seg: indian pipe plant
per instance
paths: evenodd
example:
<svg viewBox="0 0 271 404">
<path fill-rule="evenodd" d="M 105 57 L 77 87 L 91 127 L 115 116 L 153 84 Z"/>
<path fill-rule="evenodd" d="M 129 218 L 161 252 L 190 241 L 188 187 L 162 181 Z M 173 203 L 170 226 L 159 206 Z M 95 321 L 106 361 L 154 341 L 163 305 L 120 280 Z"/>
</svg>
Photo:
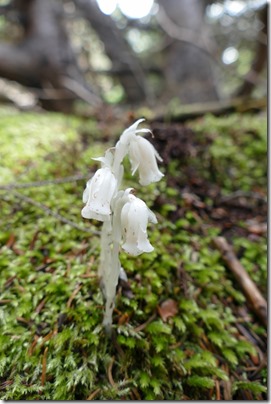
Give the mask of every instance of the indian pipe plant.
<svg viewBox="0 0 271 404">
<path fill-rule="evenodd" d="M 84 218 L 98 220 L 103 222 L 101 237 L 101 249 L 98 273 L 102 292 L 105 300 L 105 310 L 103 324 L 107 332 L 111 333 L 112 321 L 112 315 L 115 304 L 115 297 L 118 280 L 123 269 L 119 259 L 119 254 L 121 246 L 129 255 L 136 256 L 145 252 L 150 252 L 154 249 L 149 241 L 147 231 L 148 222 L 157 223 L 156 215 L 149 209 L 144 201 L 134 195 L 134 188 L 120 189 L 124 171 L 123 161 L 127 154 L 131 164 L 132 174 L 139 170 L 139 183 L 143 186 L 160 180 L 163 176 L 157 165 L 157 160 L 163 161 L 151 143 L 139 134 L 152 132 L 148 129 L 137 129 L 139 124 L 145 119 L 139 119 L 122 133 L 115 147 L 109 148 L 103 157 L 93 158 L 101 163 L 101 168 L 97 170 L 93 176 L 87 183 L 83 195 L 83 201 L 85 205 L 81 213 Z"/>
</svg>

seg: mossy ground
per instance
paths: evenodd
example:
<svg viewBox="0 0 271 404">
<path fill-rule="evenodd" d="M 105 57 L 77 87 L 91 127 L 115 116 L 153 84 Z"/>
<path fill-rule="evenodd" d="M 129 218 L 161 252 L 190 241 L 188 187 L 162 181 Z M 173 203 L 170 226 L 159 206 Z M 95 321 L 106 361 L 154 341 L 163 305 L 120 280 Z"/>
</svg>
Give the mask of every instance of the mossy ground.
<svg viewBox="0 0 271 404">
<path fill-rule="evenodd" d="M 216 190 L 215 196 L 224 197 L 236 191 L 261 193 L 264 197 L 266 190 L 266 116 L 236 115 L 219 118 L 208 116 L 179 127 L 153 125 L 154 131 L 173 130 L 192 135 L 189 149 L 184 148 L 176 156 L 176 147 L 168 148 L 164 166 L 165 180 L 142 189 L 130 174 L 125 177 L 126 185 L 134 187 L 156 213 L 160 223 L 148 231 L 156 251 L 133 258 L 121 252 L 121 261 L 128 277 L 128 282 L 121 281 L 118 289 L 112 339 L 106 337 L 102 326 L 103 302 L 97 277 L 99 251 L 98 222 L 84 221 L 80 215 L 85 179 L 59 184 L 54 183 L 14 190 L 1 190 L 1 250 L 0 261 L 1 277 L 0 316 L 1 325 L 0 346 L 0 398 L 8 400 L 189 400 L 240 399 L 257 400 L 266 399 L 266 331 L 248 307 L 244 296 L 212 243 L 213 237 L 221 233 L 229 237 L 239 258 L 264 295 L 266 295 L 266 238 L 264 232 L 249 230 L 249 220 L 263 221 L 263 206 L 258 206 L 233 207 L 235 213 L 229 218 L 229 207 L 216 206 L 211 191 Z M 97 165 L 91 158 L 103 154 L 106 148 L 113 145 L 128 122 L 98 122 L 94 119 L 82 120 L 57 114 L 18 113 L 10 109 L 1 109 L 0 117 L 1 184 L 40 181 L 66 177 L 78 174 L 91 175 Z M 44 205 L 82 228 L 81 230 L 50 215 Z M 248 217 L 238 215 L 247 209 Z M 43 206 L 31 204 L 31 199 Z"/>
</svg>

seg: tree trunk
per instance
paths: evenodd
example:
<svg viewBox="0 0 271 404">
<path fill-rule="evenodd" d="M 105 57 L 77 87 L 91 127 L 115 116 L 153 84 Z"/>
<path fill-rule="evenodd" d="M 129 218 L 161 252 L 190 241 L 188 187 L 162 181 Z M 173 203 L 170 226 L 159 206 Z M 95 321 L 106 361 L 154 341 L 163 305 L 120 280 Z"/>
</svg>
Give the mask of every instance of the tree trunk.
<svg viewBox="0 0 271 404">
<path fill-rule="evenodd" d="M 260 20 L 262 24 L 262 28 L 258 35 L 259 36 L 254 59 L 250 70 L 244 78 L 244 82 L 236 92 L 236 96 L 250 96 L 258 82 L 260 78 L 260 74 L 266 66 L 267 58 L 267 35 L 268 37 L 267 28 L 268 23 L 267 16 L 267 4 L 265 7 L 261 10 L 259 14 Z"/>
<path fill-rule="evenodd" d="M 18 14 L 24 31 L 24 37 L 18 45 L 0 44 L 0 76 L 15 81 L 39 91 L 41 105 L 47 109 L 66 111 L 66 112 L 71 110 L 74 100 L 78 98 L 76 91 L 70 89 L 70 82 L 76 83 L 77 87 L 87 89 L 87 86 L 78 66 L 65 29 L 63 18 L 63 5 L 61 0 L 16 0 L 11 5 Z"/>
<path fill-rule="evenodd" d="M 211 57 L 208 52 L 210 41 L 206 26 L 204 25 L 205 1 L 201 0 L 159 0 L 160 10 L 158 14 L 158 20 L 161 26 L 169 36 L 176 39 L 166 50 L 165 57 L 165 67 L 166 83 L 169 93 L 179 97 L 184 104 L 217 100 L 218 96 L 215 83 Z"/>
<path fill-rule="evenodd" d="M 116 25 L 112 18 L 103 14 L 99 9 L 95 0 L 73 0 L 79 10 L 81 9 L 83 18 L 87 19 L 103 43 L 105 48 L 105 52 L 112 62 L 114 70 L 119 70 L 124 72 L 119 77 L 120 82 L 124 89 L 126 94 L 127 101 L 132 103 L 145 100 L 148 95 L 147 85 L 144 72 L 138 59 L 125 39 L 122 33 Z"/>
</svg>

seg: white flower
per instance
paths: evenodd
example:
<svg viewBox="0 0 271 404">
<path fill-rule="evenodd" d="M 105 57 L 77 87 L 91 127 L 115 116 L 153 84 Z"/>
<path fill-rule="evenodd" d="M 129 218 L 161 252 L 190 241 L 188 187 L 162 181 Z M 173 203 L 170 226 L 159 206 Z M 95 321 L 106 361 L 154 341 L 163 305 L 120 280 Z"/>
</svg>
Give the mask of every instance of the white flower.
<svg viewBox="0 0 271 404">
<path fill-rule="evenodd" d="M 144 121 L 144 119 L 139 119 L 132 125 L 124 131 L 120 137 L 120 138 L 115 147 L 115 153 L 113 166 L 113 170 L 114 174 L 118 177 L 119 173 L 119 168 L 124 158 L 128 152 L 128 147 L 132 138 L 136 136 L 137 128 L 140 122 Z"/>
<path fill-rule="evenodd" d="M 156 159 L 163 161 L 153 146 L 149 141 L 144 138 L 136 135 L 131 139 L 128 150 L 130 160 L 132 167 L 132 174 L 134 174 L 138 168 L 139 172 L 139 181 L 141 185 L 147 185 L 153 182 L 159 181 L 164 175 L 160 172 L 158 168 Z"/>
<path fill-rule="evenodd" d="M 117 190 L 117 181 L 111 170 L 108 166 L 104 166 L 96 171 L 94 175 L 87 183 L 86 189 L 83 194 L 83 202 L 87 204 L 82 210 L 81 214 L 84 218 L 91 219 L 96 219 L 102 221 L 106 221 L 110 219 L 111 209 L 111 201 Z"/>
<path fill-rule="evenodd" d="M 121 212 L 121 226 L 122 234 L 124 239 L 124 243 L 122 246 L 124 250 L 132 255 L 136 256 L 144 252 L 149 252 L 153 251 L 153 247 L 150 243 L 148 239 L 147 232 L 147 225 L 149 220 L 154 223 L 158 223 L 157 222 L 156 216 L 149 210 L 147 206 L 142 200 L 138 198 L 133 195 L 128 195 L 128 201 L 124 205 Z"/>
<path fill-rule="evenodd" d="M 141 185 L 147 185 L 153 182 L 159 181 L 164 175 L 159 170 L 157 164 L 157 160 L 162 161 L 162 159 L 149 141 L 136 134 L 141 133 L 152 132 L 148 129 L 137 129 L 138 125 L 145 119 L 139 119 L 127 129 L 122 134 L 119 141 L 116 146 L 115 161 L 113 167 L 113 172 L 117 173 L 118 167 L 125 155 L 128 153 L 132 168 L 132 174 L 134 174 L 138 168 L 140 180 L 139 181 Z"/>
<path fill-rule="evenodd" d="M 143 129 L 137 129 L 138 125 L 146 119 L 142 118 L 138 120 L 123 132 L 116 146 L 118 145 L 118 143 L 122 145 L 128 145 L 130 142 L 131 138 L 133 138 L 136 134 L 138 132 L 150 132 L 149 130 Z"/>
</svg>

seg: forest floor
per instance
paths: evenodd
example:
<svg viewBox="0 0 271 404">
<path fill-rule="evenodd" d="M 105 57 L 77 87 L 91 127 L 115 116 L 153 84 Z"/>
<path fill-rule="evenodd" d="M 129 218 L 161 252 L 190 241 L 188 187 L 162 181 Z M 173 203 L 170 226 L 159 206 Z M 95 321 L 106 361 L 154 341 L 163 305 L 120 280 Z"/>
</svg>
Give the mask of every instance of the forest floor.
<svg viewBox="0 0 271 404">
<path fill-rule="evenodd" d="M 100 222 L 81 219 L 82 195 L 86 182 L 99 166 L 91 158 L 103 155 L 106 149 L 114 145 L 122 131 L 134 121 L 127 112 L 122 119 L 90 117 L 85 119 L 53 113 L 18 112 L 13 108 L 0 107 L 1 198 L 0 269 L 1 273 L 0 288 L 0 399 L 8 400 L 267 400 L 267 340 L 265 312 L 262 317 L 228 263 L 216 242 L 218 236 L 233 248 L 235 263 L 242 266 L 263 298 L 267 298 L 267 195 L 266 114 L 231 114 L 219 117 L 208 115 L 182 123 L 162 123 L 147 121 L 143 126 L 152 128 L 154 137 L 148 137 L 163 158 L 160 168 L 165 175 L 159 183 L 143 187 L 139 186 L 137 176 L 125 174 L 124 187 L 134 187 L 137 193 L 157 215 L 158 224 L 149 228 L 150 241 L 155 248 L 152 253 L 131 257 L 121 251 L 120 259 L 129 281 L 120 280 L 113 319 L 114 331 L 111 338 L 106 337 L 102 324 L 104 306 L 97 276 Z"/>
</svg>

